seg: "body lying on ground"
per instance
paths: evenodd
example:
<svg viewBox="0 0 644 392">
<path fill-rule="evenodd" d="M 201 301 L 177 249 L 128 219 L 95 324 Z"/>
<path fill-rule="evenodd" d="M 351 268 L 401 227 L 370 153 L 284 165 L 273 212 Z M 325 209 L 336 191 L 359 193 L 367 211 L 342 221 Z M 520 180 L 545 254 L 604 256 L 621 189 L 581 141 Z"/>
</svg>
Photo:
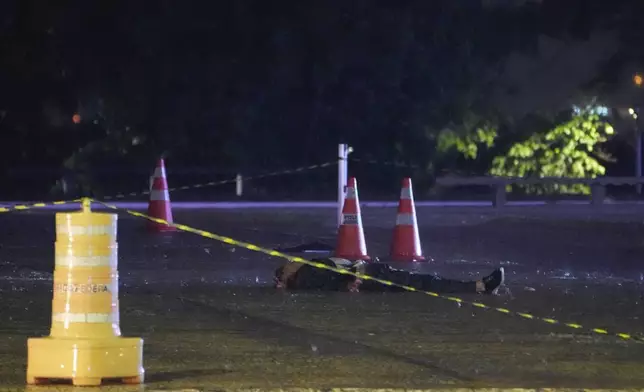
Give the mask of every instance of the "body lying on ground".
<svg viewBox="0 0 644 392">
<path fill-rule="evenodd" d="M 505 275 L 502 267 L 495 270 L 489 275 L 477 281 L 466 281 L 447 279 L 434 275 L 416 273 L 393 268 L 387 264 L 379 262 L 352 261 L 340 258 L 331 257 L 323 259 L 313 259 L 312 261 L 336 268 L 372 277 L 421 290 L 439 293 L 495 293 L 504 282 Z M 352 292 L 365 291 L 392 291 L 397 292 L 406 291 L 400 287 L 390 286 L 368 279 L 360 279 L 355 276 L 336 272 L 301 263 L 289 262 L 279 267 L 275 272 L 274 281 L 277 288 L 292 290 L 348 291 Z"/>
</svg>

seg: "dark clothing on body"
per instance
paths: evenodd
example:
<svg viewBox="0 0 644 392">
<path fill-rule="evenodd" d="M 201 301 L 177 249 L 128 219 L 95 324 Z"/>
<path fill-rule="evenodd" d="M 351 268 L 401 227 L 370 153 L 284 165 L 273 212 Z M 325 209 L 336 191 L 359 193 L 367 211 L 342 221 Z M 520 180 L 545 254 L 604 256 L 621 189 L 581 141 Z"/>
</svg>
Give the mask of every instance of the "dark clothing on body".
<svg viewBox="0 0 644 392">
<path fill-rule="evenodd" d="M 389 265 L 381 263 L 366 264 L 364 274 L 370 276 L 384 280 L 391 281 L 397 284 L 402 285 L 409 286 L 419 290 L 444 293 L 476 293 L 476 284 L 473 280 L 472 282 L 440 278 L 438 275 L 418 274 L 408 271 L 391 268 Z M 359 287 L 363 291 L 391 291 L 396 292 L 407 291 L 399 287 L 394 287 L 386 285 L 370 280 L 363 280 Z"/>
<path fill-rule="evenodd" d="M 406 291 L 402 288 L 382 284 L 369 279 L 358 280 L 355 276 L 342 274 L 332 271 L 304 264 L 288 263 L 276 271 L 276 284 L 291 290 L 349 291 L 352 284 L 361 291 L 394 292 Z M 343 260 L 347 263 L 335 261 L 331 259 L 314 260 L 314 261 L 334 268 L 345 269 L 354 273 L 358 272 L 365 275 L 392 282 L 399 285 L 409 286 L 419 290 L 446 293 L 476 293 L 476 282 L 472 281 L 469 282 L 442 278 L 434 275 L 418 274 L 403 270 L 395 269 L 385 263 L 366 263 L 359 265 Z"/>
</svg>

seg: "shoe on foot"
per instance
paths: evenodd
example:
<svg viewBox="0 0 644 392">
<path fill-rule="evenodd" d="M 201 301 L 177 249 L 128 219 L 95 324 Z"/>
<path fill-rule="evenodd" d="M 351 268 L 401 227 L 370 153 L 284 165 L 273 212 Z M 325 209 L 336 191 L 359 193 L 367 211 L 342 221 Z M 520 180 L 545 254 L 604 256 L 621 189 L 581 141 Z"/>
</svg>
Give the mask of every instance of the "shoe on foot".
<svg viewBox="0 0 644 392">
<path fill-rule="evenodd" d="M 482 280 L 485 288 L 484 292 L 488 294 L 495 293 L 500 286 L 504 284 L 505 278 L 504 268 L 500 267 L 492 272 L 491 274 L 483 278 Z"/>
</svg>

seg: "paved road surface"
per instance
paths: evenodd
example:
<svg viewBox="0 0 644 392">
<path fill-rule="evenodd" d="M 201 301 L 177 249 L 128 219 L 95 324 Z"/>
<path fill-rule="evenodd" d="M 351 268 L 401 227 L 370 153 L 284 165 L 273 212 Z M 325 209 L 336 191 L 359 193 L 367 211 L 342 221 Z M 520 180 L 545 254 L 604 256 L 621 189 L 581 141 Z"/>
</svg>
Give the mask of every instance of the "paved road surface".
<svg viewBox="0 0 644 392">
<path fill-rule="evenodd" d="M 148 388 L 191 388 L 306 387 L 436 388 L 445 387 L 555 387 L 632 388 L 644 386 L 644 345 L 604 336 L 579 334 L 574 330 L 475 309 L 417 294 L 278 293 L 268 286 L 268 279 L 281 261 L 182 232 L 160 237 L 146 234 L 142 220 L 123 215 L 119 224 L 122 329 L 126 335 L 144 337 Z M 616 331 L 642 333 L 644 273 L 644 227 L 638 214 L 603 215 L 508 212 L 464 208 L 447 211 L 432 209 L 418 211 L 424 251 L 435 262 L 407 267 L 457 277 L 477 277 L 502 263 L 508 270 L 508 292 L 496 297 L 463 296 L 493 305 Z M 0 313 L 0 377 L 7 387 L 19 388 L 24 384 L 25 339 L 48 333 L 53 259 L 53 217 L 49 211 L 0 214 L 0 294 L 4 304 Z M 175 210 L 176 221 L 269 247 L 286 246 L 312 241 L 333 243 L 335 214 L 332 210 L 290 209 L 214 210 L 207 211 Z M 369 251 L 372 256 L 386 256 L 395 209 L 363 210 Z"/>
</svg>

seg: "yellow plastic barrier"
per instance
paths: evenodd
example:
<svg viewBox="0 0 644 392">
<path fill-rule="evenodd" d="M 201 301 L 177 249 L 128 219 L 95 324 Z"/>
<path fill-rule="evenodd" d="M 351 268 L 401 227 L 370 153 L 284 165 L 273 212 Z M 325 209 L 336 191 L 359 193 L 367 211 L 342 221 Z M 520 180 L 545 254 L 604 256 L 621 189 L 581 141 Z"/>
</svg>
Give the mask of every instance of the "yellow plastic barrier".
<svg viewBox="0 0 644 392">
<path fill-rule="evenodd" d="M 104 379 L 119 379 L 126 384 L 138 384 L 144 381 L 143 356 L 142 352 L 143 340 L 139 338 L 122 338 L 119 323 L 118 280 L 117 214 L 90 212 L 90 199 L 84 199 L 82 211 L 56 214 L 56 229 L 55 262 L 51 329 L 49 337 L 28 339 L 27 384 L 40 384 L 62 379 L 71 381 L 75 386 L 99 386 Z"/>
</svg>

